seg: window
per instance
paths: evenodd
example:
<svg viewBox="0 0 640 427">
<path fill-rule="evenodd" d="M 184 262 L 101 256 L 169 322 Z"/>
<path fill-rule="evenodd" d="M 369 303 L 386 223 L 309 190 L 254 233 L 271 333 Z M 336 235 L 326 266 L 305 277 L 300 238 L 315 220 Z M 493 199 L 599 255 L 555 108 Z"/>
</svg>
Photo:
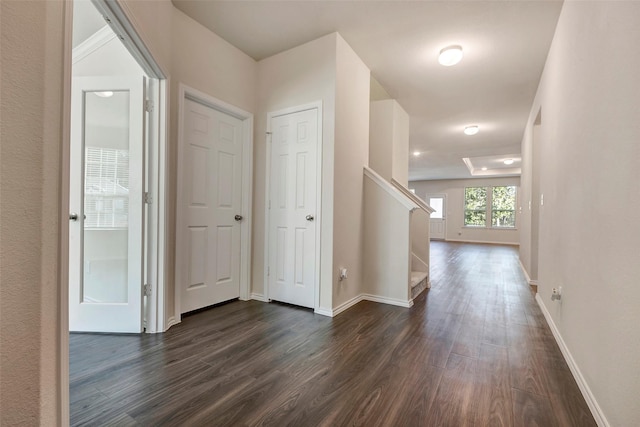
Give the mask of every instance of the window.
<svg viewBox="0 0 640 427">
<path fill-rule="evenodd" d="M 503 186 L 501 187 L 493 187 L 492 192 L 491 215 L 492 227 L 509 228 L 514 228 L 515 224 L 516 186 Z"/>
<path fill-rule="evenodd" d="M 515 228 L 516 186 L 498 186 L 494 187 L 465 187 L 465 210 L 464 225 L 470 227 L 487 227 L 487 218 L 490 218 L 490 227 L 497 228 Z"/>
<path fill-rule="evenodd" d="M 97 229 L 126 228 L 128 224 L 129 180 L 129 154 L 127 150 L 93 147 L 87 147 L 85 161 L 85 227 Z"/>
<path fill-rule="evenodd" d="M 444 199 L 443 195 L 438 197 L 429 197 L 429 205 L 434 211 L 430 215 L 430 219 L 444 219 Z"/>
<path fill-rule="evenodd" d="M 486 225 L 487 189 L 484 187 L 467 187 L 465 190 L 465 220 L 464 222 L 465 226 L 480 227 L 485 227 Z"/>
</svg>

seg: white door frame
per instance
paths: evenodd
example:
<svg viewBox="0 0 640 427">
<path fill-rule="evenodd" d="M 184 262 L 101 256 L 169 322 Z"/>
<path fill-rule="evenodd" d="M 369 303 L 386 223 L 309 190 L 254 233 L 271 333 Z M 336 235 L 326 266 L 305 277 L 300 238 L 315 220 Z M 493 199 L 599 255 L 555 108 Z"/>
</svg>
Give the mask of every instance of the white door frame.
<svg viewBox="0 0 640 427">
<path fill-rule="evenodd" d="M 267 301 L 271 301 L 269 297 L 269 244 L 270 212 L 269 205 L 270 185 L 271 163 L 271 137 L 272 133 L 271 122 L 274 117 L 286 115 L 314 109 L 317 111 L 317 132 L 316 171 L 317 175 L 316 186 L 316 212 L 315 217 L 317 222 L 316 231 L 316 261 L 315 259 L 316 266 L 314 298 L 314 310 L 318 309 L 320 305 L 320 283 L 321 240 L 322 220 L 322 205 L 321 201 L 322 191 L 322 149 L 323 143 L 322 136 L 323 120 L 322 101 L 317 101 L 311 103 L 275 111 L 267 113 L 266 140 L 266 163 L 265 186 L 265 235 L 264 258 L 264 297 L 255 299 L 261 299 Z"/>
<path fill-rule="evenodd" d="M 148 189 L 153 201 L 148 210 L 149 225 L 147 238 L 149 243 L 148 260 L 148 279 L 151 283 L 151 296 L 148 300 L 149 305 L 147 315 L 147 333 L 163 332 L 170 326 L 165 317 L 166 238 L 167 234 L 166 210 L 167 190 L 166 180 L 167 148 L 167 124 L 168 100 L 166 75 L 157 63 L 143 41 L 138 35 L 130 17 L 132 16 L 125 3 L 105 0 L 92 0 L 93 5 L 105 16 L 109 16 L 113 30 L 122 36 L 122 41 L 150 78 L 156 79 L 157 83 L 154 88 L 155 107 L 150 115 L 157 121 L 153 128 L 156 149 L 149 154 Z M 69 257 L 69 208 L 71 111 L 72 67 L 73 0 L 64 3 L 63 103 L 62 108 L 62 130 L 60 186 L 59 239 L 59 277 L 58 290 L 59 302 L 58 347 L 60 355 L 57 377 L 60 397 L 58 401 L 59 425 L 69 425 Z"/>
<path fill-rule="evenodd" d="M 242 142 L 243 146 L 242 163 L 242 215 L 244 219 L 240 224 L 240 243 L 241 247 L 240 272 L 240 300 L 248 300 L 250 296 L 251 264 L 252 203 L 253 159 L 253 114 L 181 83 L 179 87 L 178 136 L 178 187 L 176 225 L 176 248 L 180 248 L 185 240 L 180 231 L 184 229 L 184 215 L 182 211 L 186 195 L 179 190 L 184 172 L 183 168 L 184 150 L 184 106 L 186 98 L 242 120 Z M 176 251 L 175 274 L 175 317 L 170 319 L 171 324 L 181 322 L 181 287 L 180 282 L 184 276 L 183 268 L 185 268 Z"/>
<path fill-rule="evenodd" d="M 425 200 L 428 205 L 431 197 L 438 198 L 443 198 L 443 216 L 442 220 L 444 221 L 444 232 L 443 230 L 444 235 L 442 240 L 447 241 L 447 212 L 448 208 L 447 193 L 426 193 L 425 196 Z"/>
</svg>

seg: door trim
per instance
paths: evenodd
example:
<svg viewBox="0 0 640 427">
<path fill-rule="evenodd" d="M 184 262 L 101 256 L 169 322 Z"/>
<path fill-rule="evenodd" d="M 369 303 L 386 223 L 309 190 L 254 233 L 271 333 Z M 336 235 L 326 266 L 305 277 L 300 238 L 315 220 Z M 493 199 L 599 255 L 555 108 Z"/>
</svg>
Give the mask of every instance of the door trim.
<svg viewBox="0 0 640 427">
<path fill-rule="evenodd" d="M 322 101 L 316 101 L 311 103 L 283 109 L 267 113 L 266 133 L 265 137 L 266 149 L 265 197 L 264 210 L 265 226 L 264 261 L 264 295 L 262 299 L 270 303 L 269 292 L 269 242 L 270 214 L 269 205 L 271 162 L 271 122 L 273 118 L 280 116 L 316 109 L 317 114 L 317 131 L 316 170 L 317 175 L 316 186 L 316 219 L 317 223 L 316 230 L 316 261 L 315 259 L 316 267 L 314 288 L 314 309 L 317 313 L 320 305 L 320 275 L 322 216 L 322 165 L 323 143 L 322 136 L 323 120 Z"/>
<path fill-rule="evenodd" d="M 158 173 L 151 180 L 156 180 L 153 184 L 158 197 L 153 209 L 157 219 L 154 232 L 155 247 L 151 248 L 149 256 L 153 256 L 157 267 L 155 274 L 157 279 L 152 285 L 152 293 L 155 297 L 156 310 L 151 311 L 147 324 L 156 324 L 158 329 L 149 328 L 147 332 L 162 332 L 170 326 L 164 314 L 166 239 L 168 234 L 166 218 L 167 183 L 166 179 L 167 117 L 169 99 L 167 95 L 167 77 L 139 35 L 132 19 L 132 15 L 125 3 L 107 0 L 91 0 L 95 7 L 105 16 L 110 17 L 112 28 L 120 29 L 124 36 L 122 42 L 150 78 L 157 79 L 159 86 L 159 96 L 156 116 L 159 122 L 153 127 L 158 131 L 155 141 L 158 145 L 157 157 L 152 160 L 157 163 Z M 71 107 L 73 48 L 72 44 L 73 26 L 73 0 L 63 4 L 64 31 L 63 64 L 63 89 L 61 110 L 62 128 L 62 137 L 59 181 L 60 185 L 60 210 L 58 219 L 59 245 L 58 268 L 59 273 L 58 294 L 59 298 L 58 341 L 59 361 L 57 376 L 59 396 L 57 400 L 59 425 L 68 425 L 70 416 L 69 405 L 69 237 L 69 191 L 70 177 L 69 173 L 71 126 Z"/>
<path fill-rule="evenodd" d="M 242 170 L 242 215 L 245 219 L 240 223 L 240 243 L 241 247 L 240 262 L 240 300 L 246 300 L 250 298 L 251 264 L 252 203 L 253 161 L 253 114 L 179 82 L 178 111 L 178 162 L 177 167 L 178 185 L 181 181 L 183 174 L 184 142 L 183 138 L 184 126 L 184 105 L 186 99 L 196 102 L 239 119 L 242 121 L 242 141 L 243 147 Z M 181 288 L 179 284 L 183 274 L 183 266 L 175 253 L 175 300 L 173 324 L 181 322 Z M 178 230 L 183 230 L 182 223 L 185 216 L 181 213 L 185 195 L 178 189 L 177 193 L 176 230 L 176 248 L 180 248 L 183 242 L 183 237 Z"/>
<path fill-rule="evenodd" d="M 431 197 L 438 198 L 443 198 L 443 217 L 442 219 L 444 223 L 444 231 L 443 229 L 444 236 L 441 238 L 433 238 L 430 234 L 430 240 L 436 240 L 447 241 L 447 212 L 448 208 L 447 193 L 425 193 L 425 200 L 428 204 Z"/>
</svg>

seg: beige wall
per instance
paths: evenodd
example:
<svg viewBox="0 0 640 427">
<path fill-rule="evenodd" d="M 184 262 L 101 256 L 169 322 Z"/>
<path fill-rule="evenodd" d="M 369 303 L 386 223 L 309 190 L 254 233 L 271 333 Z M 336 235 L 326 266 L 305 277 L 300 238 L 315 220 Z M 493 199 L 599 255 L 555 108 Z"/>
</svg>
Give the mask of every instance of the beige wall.
<svg viewBox="0 0 640 427">
<path fill-rule="evenodd" d="M 59 271 L 58 266 L 60 198 L 59 180 L 61 147 L 63 56 L 64 4 L 60 2 L 28 1 L 4 1 L 0 3 L 1 41 L 1 82 L 0 115 L 1 119 L 0 228 L 1 249 L 0 264 L 0 425 L 55 425 L 61 423 L 58 409 L 60 352 L 58 348 L 59 326 Z"/>
<path fill-rule="evenodd" d="M 371 119 L 369 125 L 370 132 L 369 161 L 369 166 L 389 182 L 392 178 L 406 186 L 408 182 L 409 150 L 409 116 L 395 100 L 385 99 L 370 102 L 370 115 Z"/>
<path fill-rule="evenodd" d="M 521 222 L 521 215 L 516 212 L 516 229 L 500 229 L 464 227 L 464 187 L 485 186 L 520 185 L 520 177 L 507 177 L 503 178 L 489 178 L 449 180 L 411 181 L 408 186 L 414 189 L 419 197 L 428 202 L 426 194 L 446 194 L 446 200 L 446 229 L 445 240 L 457 241 L 484 242 L 506 244 L 519 244 L 519 230 Z M 518 193 L 517 206 L 520 206 L 520 194 Z"/>
<path fill-rule="evenodd" d="M 369 125 L 370 71 L 362 61 L 340 35 L 337 35 L 336 101 L 335 120 L 334 184 L 333 253 L 333 308 L 362 293 L 363 281 L 362 269 L 363 261 L 363 167 L 368 164 L 369 148 Z M 340 267 L 348 269 L 348 278 L 342 281 L 338 281 L 338 271 Z"/>
<path fill-rule="evenodd" d="M 246 111 L 255 114 L 256 108 L 257 74 L 257 63 L 251 58 L 177 9 L 173 8 L 172 19 L 173 35 L 171 41 L 170 128 L 168 146 L 168 175 L 169 203 L 167 251 L 167 290 L 165 304 L 168 317 L 176 316 L 175 309 L 175 265 L 177 174 L 177 153 L 179 112 L 179 83 L 184 84 Z"/>
<path fill-rule="evenodd" d="M 368 163 L 369 70 L 339 34 L 334 33 L 260 61 L 258 65 L 258 113 L 256 119 L 256 133 L 254 178 L 253 294 L 264 295 L 264 262 L 265 226 L 264 222 L 266 154 L 265 134 L 267 127 L 266 119 L 267 113 L 322 100 L 323 115 L 322 160 L 321 256 L 320 269 L 320 310 L 326 311 L 359 294 L 362 281 L 362 167 Z M 349 279 L 338 282 L 338 267 L 349 269 Z"/>
<path fill-rule="evenodd" d="M 179 106 L 179 83 L 184 84 L 254 114 L 256 108 L 257 64 L 254 60 L 174 7 L 170 1 L 163 0 L 155 1 L 125 0 L 120 2 L 148 48 L 168 78 L 169 84 L 169 116 L 167 150 L 167 203 L 166 270 L 165 311 L 168 318 L 176 316 L 175 309 L 175 265 L 177 174 L 177 153 Z"/>
<path fill-rule="evenodd" d="M 260 295 L 264 295 L 265 195 L 266 163 L 266 145 L 267 113 L 322 100 L 323 115 L 322 120 L 322 155 L 323 159 L 322 182 L 322 205 L 320 223 L 322 228 L 320 308 L 330 309 L 332 305 L 333 233 L 333 192 L 334 184 L 333 171 L 336 101 L 336 52 L 337 34 L 333 33 L 324 37 L 265 59 L 258 63 L 258 105 L 255 119 L 253 233 L 253 251 L 252 292 Z"/>
<path fill-rule="evenodd" d="M 396 102 L 393 109 L 393 124 L 394 122 L 393 133 L 392 160 L 392 177 L 402 185 L 407 186 L 408 182 L 409 154 L 409 138 L 410 120 L 409 116 L 401 106 Z"/>
<path fill-rule="evenodd" d="M 410 264 L 411 260 L 410 236 L 407 232 L 410 228 L 411 213 L 408 208 L 404 206 L 369 177 L 365 177 L 364 183 L 365 193 L 365 199 L 364 206 L 366 214 L 363 221 L 365 229 L 363 257 L 364 256 L 363 286 L 362 292 L 374 296 L 406 303 L 409 298 Z"/>
<path fill-rule="evenodd" d="M 123 9 L 147 48 L 149 49 L 155 60 L 168 78 L 171 74 L 172 52 L 172 38 L 174 33 L 172 30 L 172 17 L 174 12 L 174 8 L 170 0 L 117 0 Z"/>
<path fill-rule="evenodd" d="M 372 101 L 370 104 L 370 115 L 371 119 L 369 124 L 370 134 L 369 159 L 369 167 L 382 177 L 388 181 L 392 179 L 393 161 L 393 113 L 395 100 L 387 99 L 385 100 Z"/>
<path fill-rule="evenodd" d="M 640 287 L 637 282 L 640 275 L 640 226 L 637 221 L 640 210 L 640 120 L 640 83 L 640 44 L 633 42 L 640 39 L 640 2 L 565 2 L 545 67 L 523 142 L 523 156 L 531 156 L 532 125 L 541 107 L 542 113 L 540 130 L 541 170 L 541 191 L 544 197 L 540 220 L 539 295 L 610 426 L 640 425 L 640 358 Z M 551 288 L 563 286 L 562 302 L 551 302 Z"/>
<path fill-rule="evenodd" d="M 375 101 L 387 99 L 391 99 L 391 97 L 386 90 L 378 81 L 372 74 L 370 80 L 370 100 Z"/>
</svg>

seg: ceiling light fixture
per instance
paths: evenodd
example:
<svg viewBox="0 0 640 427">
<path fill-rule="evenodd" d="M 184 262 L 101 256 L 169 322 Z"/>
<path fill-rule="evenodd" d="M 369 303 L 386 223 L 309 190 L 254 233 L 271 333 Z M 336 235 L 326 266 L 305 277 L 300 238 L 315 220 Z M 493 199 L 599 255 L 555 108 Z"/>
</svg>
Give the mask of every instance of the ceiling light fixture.
<svg viewBox="0 0 640 427">
<path fill-rule="evenodd" d="M 481 167 L 482 171 L 486 171 L 487 169 L 487 167 L 482 167 L 482 169 Z"/>
<path fill-rule="evenodd" d="M 441 50 L 438 59 L 439 63 L 444 66 L 452 66 L 460 62 L 463 56 L 462 47 L 458 45 L 453 45 L 445 47 Z"/>
<path fill-rule="evenodd" d="M 108 98 L 113 96 L 114 92 L 112 91 L 100 91 L 98 92 L 94 92 L 95 94 L 96 95 L 103 98 Z"/>
<path fill-rule="evenodd" d="M 512 159 L 507 159 L 502 162 L 506 165 L 510 165 L 514 163 L 514 160 Z"/>
<path fill-rule="evenodd" d="M 479 126 L 475 125 L 470 125 L 472 126 L 466 126 L 464 130 L 464 133 L 467 135 L 471 136 L 477 134 L 479 131 Z"/>
<path fill-rule="evenodd" d="M 413 154 L 413 156 L 420 156 L 421 152 L 419 151 L 414 151 Z"/>
</svg>

